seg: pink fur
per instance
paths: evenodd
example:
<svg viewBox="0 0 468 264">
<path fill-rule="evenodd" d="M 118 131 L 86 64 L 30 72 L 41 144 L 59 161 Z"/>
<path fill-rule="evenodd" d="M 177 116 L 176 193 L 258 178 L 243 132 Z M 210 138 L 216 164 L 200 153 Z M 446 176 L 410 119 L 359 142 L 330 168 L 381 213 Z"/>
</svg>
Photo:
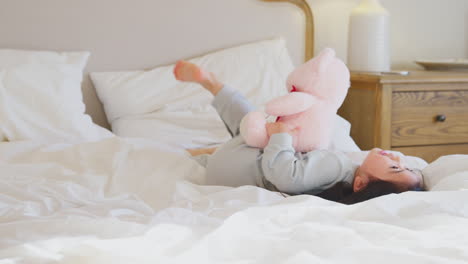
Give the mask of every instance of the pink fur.
<svg viewBox="0 0 468 264">
<path fill-rule="evenodd" d="M 317 102 L 315 97 L 306 93 L 300 92 L 294 92 L 288 94 L 284 96 L 278 97 L 274 99 L 267 103 L 265 110 L 267 114 L 275 116 L 283 116 L 290 115 L 302 112 L 310 108 L 313 104 Z"/>
<path fill-rule="evenodd" d="M 326 149 L 330 144 L 335 115 L 345 98 L 350 84 L 350 73 L 345 64 L 335 56 L 334 50 L 326 48 L 319 55 L 300 66 L 290 73 L 287 80 L 287 89 L 290 93 L 284 96 L 276 98 L 267 103 L 266 112 L 271 115 L 279 116 L 279 120 L 293 127 L 299 127 L 299 131 L 293 137 L 293 146 L 297 152 L 306 152 L 316 149 Z M 258 112 L 252 112 L 245 116 L 241 123 L 241 134 L 249 146 L 264 148 L 268 142 L 268 137 L 265 126 L 266 122 L 263 115 Z"/>
</svg>

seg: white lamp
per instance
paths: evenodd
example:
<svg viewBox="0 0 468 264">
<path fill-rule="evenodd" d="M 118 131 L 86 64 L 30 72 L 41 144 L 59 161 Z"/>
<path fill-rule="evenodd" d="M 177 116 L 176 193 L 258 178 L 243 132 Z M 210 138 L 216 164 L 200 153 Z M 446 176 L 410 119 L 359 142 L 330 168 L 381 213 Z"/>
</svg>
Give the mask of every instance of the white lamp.
<svg viewBox="0 0 468 264">
<path fill-rule="evenodd" d="M 349 21 L 348 52 L 348 58 L 347 63 L 351 71 L 387 72 L 390 71 L 390 40 L 389 23 L 390 17 L 389 13 L 381 4 L 378 0 L 362 0 L 359 5 L 352 10 Z"/>
</svg>

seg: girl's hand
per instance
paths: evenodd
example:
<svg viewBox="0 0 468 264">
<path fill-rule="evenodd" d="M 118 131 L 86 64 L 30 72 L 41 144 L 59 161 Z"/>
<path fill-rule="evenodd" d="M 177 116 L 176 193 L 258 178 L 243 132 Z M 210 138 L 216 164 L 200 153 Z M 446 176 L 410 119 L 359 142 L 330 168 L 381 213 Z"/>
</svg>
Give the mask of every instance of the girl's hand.
<svg viewBox="0 0 468 264">
<path fill-rule="evenodd" d="M 288 133 L 291 135 L 292 135 L 298 130 L 297 126 L 296 128 L 291 128 L 287 125 L 285 123 L 279 122 L 276 122 L 272 123 L 268 123 L 266 124 L 266 128 L 268 136 L 279 133 Z"/>
</svg>

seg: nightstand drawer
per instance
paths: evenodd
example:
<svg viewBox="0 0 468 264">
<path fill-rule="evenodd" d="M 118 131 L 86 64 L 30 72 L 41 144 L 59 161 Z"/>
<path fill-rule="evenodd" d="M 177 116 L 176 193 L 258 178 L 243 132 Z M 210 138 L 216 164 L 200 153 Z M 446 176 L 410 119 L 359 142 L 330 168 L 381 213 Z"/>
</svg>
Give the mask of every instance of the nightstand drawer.
<svg viewBox="0 0 468 264">
<path fill-rule="evenodd" d="M 414 92 L 393 92 L 392 99 L 391 143 L 392 147 L 443 144 L 468 143 L 468 91 L 419 91 Z"/>
<path fill-rule="evenodd" d="M 392 148 L 392 150 L 401 152 L 405 154 L 405 155 L 414 156 L 420 157 L 427 161 L 431 161 L 435 160 L 440 156 L 456 154 L 468 153 L 468 144 L 453 144 L 451 145 L 434 145 L 424 146 L 406 147 L 402 147 Z"/>
</svg>

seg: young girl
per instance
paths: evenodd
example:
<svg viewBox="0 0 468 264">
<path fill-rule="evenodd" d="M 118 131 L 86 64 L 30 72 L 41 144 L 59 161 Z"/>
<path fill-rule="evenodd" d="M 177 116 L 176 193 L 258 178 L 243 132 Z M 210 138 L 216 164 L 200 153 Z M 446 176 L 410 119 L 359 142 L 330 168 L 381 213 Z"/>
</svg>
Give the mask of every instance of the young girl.
<svg viewBox="0 0 468 264">
<path fill-rule="evenodd" d="M 207 185 L 220 185 L 236 187 L 244 185 L 253 185 L 290 194 L 309 194 L 323 196 L 336 196 L 336 192 L 329 193 L 339 186 L 350 186 L 350 190 L 346 192 L 344 188 L 339 187 L 339 195 L 331 200 L 341 200 L 348 193 L 360 198 L 356 201 L 363 200 L 390 193 L 395 193 L 422 188 L 422 174 L 407 168 L 398 156 L 378 148 L 371 150 L 361 165 L 355 165 L 346 153 L 323 150 L 316 150 L 305 153 L 296 152 L 292 146 L 292 134 L 296 132 L 281 122 L 267 123 L 266 127 L 269 138 L 269 144 L 263 149 L 247 146 L 239 134 L 239 128 L 242 118 L 249 112 L 254 110 L 253 106 L 238 92 L 217 80 L 214 74 L 206 71 L 194 64 L 184 61 L 179 61 L 174 68 L 175 78 L 180 81 L 197 83 L 213 94 L 214 98 L 212 104 L 219 114 L 233 138 L 218 148 L 188 150 L 207 170 Z"/>
</svg>

